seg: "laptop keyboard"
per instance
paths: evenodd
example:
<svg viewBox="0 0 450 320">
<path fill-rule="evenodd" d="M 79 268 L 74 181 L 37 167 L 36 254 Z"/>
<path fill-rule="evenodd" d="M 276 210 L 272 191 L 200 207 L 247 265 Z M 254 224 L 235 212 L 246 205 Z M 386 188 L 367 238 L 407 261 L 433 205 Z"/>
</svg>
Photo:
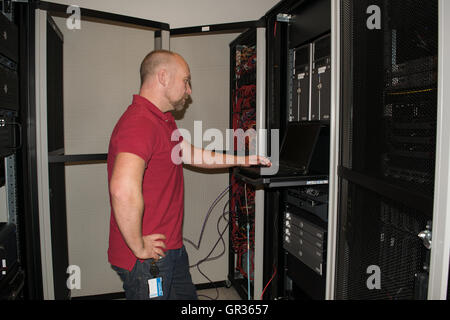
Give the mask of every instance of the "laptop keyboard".
<svg viewBox="0 0 450 320">
<path fill-rule="evenodd" d="M 296 175 L 303 175 L 305 172 L 306 171 L 295 167 L 294 167 L 283 164 L 280 164 L 279 173 L 282 172 L 283 172 Z"/>
<path fill-rule="evenodd" d="M 304 170 L 301 170 L 297 168 L 287 167 L 283 167 L 279 169 L 283 170 L 282 171 L 294 174 L 304 174 Z"/>
<path fill-rule="evenodd" d="M 290 166 L 286 166 L 286 165 L 280 163 L 279 168 L 279 169 L 276 175 L 305 175 L 305 170 L 301 170 L 301 169 Z M 254 173 L 258 175 L 260 175 L 263 173 L 260 170 L 264 167 L 258 166 L 252 166 L 248 168 L 243 168 L 245 172 L 245 170 L 247 170 Z M 271 175 L 273 174 L 268 174 Z"/>
<path fill-rule="evenodd" d="M 289 171 L 304 172 L 304 170 L 300 168 L 296 167 L 293 166 L 286 163 L 287 162 L 280 161 L 279 165 L 281 170 L 281 168 L 288 170 Z"/>
</svg>

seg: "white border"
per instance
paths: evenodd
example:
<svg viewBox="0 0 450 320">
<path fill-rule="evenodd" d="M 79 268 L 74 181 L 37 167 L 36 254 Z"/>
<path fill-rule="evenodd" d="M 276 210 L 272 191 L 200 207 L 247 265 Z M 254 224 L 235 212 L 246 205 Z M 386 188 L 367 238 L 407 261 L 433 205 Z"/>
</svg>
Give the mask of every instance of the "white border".
<svg viewBox="0 0 450 320">
<path fill-rule="evenodd" d="M 450 2 L 447 0 L 439 0 L 439 27 L 438 86 L 438 98 L 437 131 L 435 185 L 432 236 L 432 242 L 428 296 L 428 300 L 445 300 L 447 295 L 450 245 L 450 162 L 450 130 L 447 125 L 450 123 L 450 111 L 449 107 L 450 99 L 450 91 L 448 90 L 450 83 L 450 63 L 448 59 L 450 55 L 450 18 Z"/>
</svg>

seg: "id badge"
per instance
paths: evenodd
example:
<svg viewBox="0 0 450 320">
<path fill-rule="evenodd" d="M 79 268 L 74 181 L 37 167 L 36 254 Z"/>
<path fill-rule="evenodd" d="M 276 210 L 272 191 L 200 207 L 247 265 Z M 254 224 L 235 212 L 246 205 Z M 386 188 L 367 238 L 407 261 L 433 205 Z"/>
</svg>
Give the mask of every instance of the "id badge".
<svg viewBox="0 0 450 320">
<path fill-rule="evenodd" d="M 156 278 L 153 278 L 148 280 L 149 292 L 149 298 L 154 298 L 163 296 L 162 282 L 162 278 L 160 277 Z"/>
</svg>

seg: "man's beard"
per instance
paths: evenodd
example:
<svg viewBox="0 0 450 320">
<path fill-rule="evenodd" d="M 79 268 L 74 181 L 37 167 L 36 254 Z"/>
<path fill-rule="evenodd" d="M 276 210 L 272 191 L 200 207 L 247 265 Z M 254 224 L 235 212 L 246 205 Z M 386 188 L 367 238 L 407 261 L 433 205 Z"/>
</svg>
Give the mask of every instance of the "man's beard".
<svg viewBox="0 0 450 320">
<path fill-rule="evenodd" d="M 171 103 L 176 112 L 181 110 L 184 109 L 184 108 L 187 98 L 185 95 L 184 97 L 179 100 L 172 102 Z"/>
</svg>

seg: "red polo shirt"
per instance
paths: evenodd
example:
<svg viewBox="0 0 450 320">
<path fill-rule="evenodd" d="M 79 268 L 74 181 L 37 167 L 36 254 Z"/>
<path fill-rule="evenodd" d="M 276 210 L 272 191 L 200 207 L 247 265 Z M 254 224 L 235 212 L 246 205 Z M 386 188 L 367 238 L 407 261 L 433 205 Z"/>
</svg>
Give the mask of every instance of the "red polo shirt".
<svg viewBox="0 0 450 320">
<path fill-rule="evenodd" d="M 122 152 L 132 153 L 140 157 L 145 161 L 146 165 L 143 181 L 143 188 L 144 208 L 142 230 L 143 235 L 156 234 L 164 234 L 166 238 L 165 243 L 168 249 L 178 249 L 182 247 L 182 225 L 184 204 L 183 173 L 182 164 L 177 165 L 171 160 L 172 148 L 182 141 L 182 137 L 177 141 L 171 141 L 172 133 L 178 129 L 171 112 L 163 113 L 148 100 L 138 95 L 134 95 L 133 101 L 116 125 L 112 134 L 109 147 L 107 164 L 108 170 L 108 181 L 110 181 L 116 155 Z M 117 225 L 112 208 L 111 210 L 108 257 L 109 261 L 112 265 L 131 271 L 137 259 L 125 242 Z"/>
</svg>

